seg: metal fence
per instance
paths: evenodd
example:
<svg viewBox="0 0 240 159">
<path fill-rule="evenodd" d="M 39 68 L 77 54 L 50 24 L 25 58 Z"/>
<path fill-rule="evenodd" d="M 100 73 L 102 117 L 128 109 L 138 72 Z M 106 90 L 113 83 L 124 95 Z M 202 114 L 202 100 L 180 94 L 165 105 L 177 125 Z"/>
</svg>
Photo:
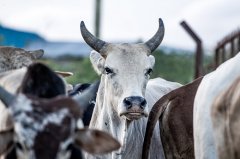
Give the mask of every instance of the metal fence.
<svg viewBox="0 0 240 159">
<path fill-rule="evenodd" d="M 225 37 L 218 43 L 215 49 L 214 62 L 214 68 L 216 68 L 222 63 L 228 59 L 235 56 L 240 50 L 240 29 L 236 30 L 238 31 L 233 32 Z"/>
<path fill-rule="evenodd" d="M 195 59 L 195 71 L 194 78 L 198 78 L 198 77 L 203 75 L 206 73 L 211 71 L 215 69 L 222 63 L 230 58 L 235 56 L 240 50 L 240 29 L 237 29 L 239 30 L 233 32 L 225 37 L 219 42 L 218 41 L 217 45 L 214 50 L 214 61 L 204 69 L 202 60 L 204 55 L 203 56 L 202 42 L 200 38 L 185 21 L 182 21 L 180 24 L 188 33 L 193 39 L 194 40 L 196 44 Z"/>
<path fill-rule="evenodd" d="M 203 57 L 202 40 L 200 38 L 187 23 L 186 21 L 182 21 L 180 24 L 192 38 L 195 42 L 196 43 L 195 60 L 195 70 L 194 77 L 195 79 L 203 75 L 203 61 L 202 63 Z"/>
</svg>

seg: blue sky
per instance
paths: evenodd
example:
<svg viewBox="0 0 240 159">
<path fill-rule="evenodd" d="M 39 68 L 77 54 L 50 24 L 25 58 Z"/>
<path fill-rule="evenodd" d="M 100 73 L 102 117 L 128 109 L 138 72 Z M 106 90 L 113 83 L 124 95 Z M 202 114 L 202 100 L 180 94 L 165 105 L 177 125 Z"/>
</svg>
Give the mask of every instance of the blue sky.
<svg viewBox="0 0 240 159">
<path fill-rule="evenodd" d="M 217 42 L 224 36 L 240 27 L 240 0 L 151 0 L 102 0 L 102 6 L 103 10 L 102 15 L 101 38 L 106 41 L 133 41 L 141 39 L 144 41 L 148 40 L 156 31 L 158 26 L 158 18 L 161 17 L 164 22 L 166 30 L 163 45 L 172 46 L 187 49 L 194 49 L 195 45 L 191 38 L 187 34 L 179 24 L 182 20 L 186 20 L 200 36 L 203 41 L 204 47 L 209 50 L 213 49 Z M 80 20 L 84 20 L 89 30 L 93 32 L 94 28 L 94 0 L 9 0 L 0 0 L 0 21 L 3 25 L 26 30 L 35 31 L 44 37 L 49 40 L 79 41 L 83 41 L 79 29 Z"/>
</svg>

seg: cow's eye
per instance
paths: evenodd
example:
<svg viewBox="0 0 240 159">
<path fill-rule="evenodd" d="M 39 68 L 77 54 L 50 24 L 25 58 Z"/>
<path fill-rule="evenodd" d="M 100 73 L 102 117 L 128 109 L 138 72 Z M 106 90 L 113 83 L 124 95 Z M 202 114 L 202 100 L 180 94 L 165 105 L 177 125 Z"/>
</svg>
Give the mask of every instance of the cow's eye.
<svg viewBox="0 0 240 159">
<path fill-rule="evenodd" d="M 105 67 L 105 73 L 108 74 L 112 74 L 113 72 L 113 70 L 107 67 Z"/>
<path fill-rule="evenodd" d="M 150 75 L 153 71 L 150 67 L 146 72 L 146 75 Z"/>
</svg>

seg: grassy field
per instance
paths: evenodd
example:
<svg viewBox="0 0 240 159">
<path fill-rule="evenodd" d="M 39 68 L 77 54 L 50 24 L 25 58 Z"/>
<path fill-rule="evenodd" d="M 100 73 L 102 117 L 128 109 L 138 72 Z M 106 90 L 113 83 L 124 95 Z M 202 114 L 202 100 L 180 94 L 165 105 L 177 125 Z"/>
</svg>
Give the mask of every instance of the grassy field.
<svg viewBox="0 0 240 159">
<path fill-rule="evenodd" d="M 194 57 L 195 56 L 184 53 L 178 54 L 173 53 L 169 54 L 166 54 L 160 51 L 153 53 L 154 57 L 155 55 L 156 61 L 155 66 L 152 73 L 151 78 L 160 77 L 161 77 L 167 80 L 174 81 L 184 84 L 185 84 L 193 80 L 194 68 Z M 67 78 L 67 81 L 72 84 L 81 83 L 85 83 L 92 82 L 100 78 L 100 77 L 96 74 L 91 65 L 89 58 L 65 58 L 61 57 L 63 58 L 53 59 L 45 59 L 41 61 L 51 67 L 52 69 L 62 71 L 69 71 L 74 73 L 74 75 L 70 77 Z M 209 62 L 208 58 L 206 62 Z"/>
</svg>

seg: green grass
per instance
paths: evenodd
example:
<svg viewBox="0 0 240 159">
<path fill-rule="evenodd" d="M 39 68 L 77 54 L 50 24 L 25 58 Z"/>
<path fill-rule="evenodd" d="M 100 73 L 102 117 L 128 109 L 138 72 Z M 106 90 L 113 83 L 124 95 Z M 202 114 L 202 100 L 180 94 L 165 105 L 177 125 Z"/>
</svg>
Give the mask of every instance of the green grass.
<svg viewBox="0 0 240 159">
<path fill-rule="evenodd" d="M 71 72 L 75 74 L 74 75 L 66 78 L 67 81 L 72 84 L 82 83 L 86 83 L 93 82 L 99 78 L 100 77 L 96 74 L 91 65 L 89 58 L 86 58 L 82 59 L 79 58 L 75 59 L 68 59 L 64 60 L 54 59 L 45 59 L 40 61 L 46 64 L 51 68 L 54 70 Z"/>
<path fill-rule="evenodd" d="M 161 77 L 167 80 L 178 82 L 184 84 L 191 82 L 193 80 L 194 70 L 194 56 L 185 53 L 177 54 L 176 53 L 166 54 L 160 51 L 158 51 L 153 54 L 155 56 L 156 60 L 155 64 L 151 78 L 160 77 Z M 85 83 L 92 82 L 100 78 L 95 72 L 92 66 L 91 65 L 89 58 L 66 58 L 62 57 L 58 59 L 45 59 L 40 61 L 44 63 L 51 67 L 52 69 L 60 71 L 69 71 L 74 73 L 74 75 L 66 78 L 68 82 L 72 84 L 81 83 Z"/>
<path fill-rule="evenodd" d="M 169 54 L 165 54 L 162 52 L 155 52 L 154 55 L 156 59 L 154 70 L 152 75 L 153 79 L 155 77 L 161 77 L 167 80 L 174 81 L 184 84 L 185 84 L 193 80 L 194 68 L 194 60 L 192 55 L 186 54 L 177 54 L 173 53 Z"/>
</svg>

